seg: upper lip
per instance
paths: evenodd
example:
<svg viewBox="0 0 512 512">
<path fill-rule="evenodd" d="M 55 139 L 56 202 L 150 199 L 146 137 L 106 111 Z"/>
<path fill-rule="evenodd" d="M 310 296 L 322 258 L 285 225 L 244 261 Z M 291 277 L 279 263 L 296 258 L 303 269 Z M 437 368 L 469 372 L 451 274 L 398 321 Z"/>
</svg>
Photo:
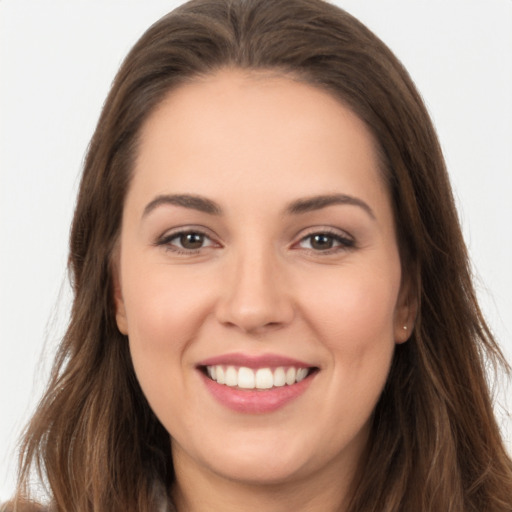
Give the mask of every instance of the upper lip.
<svg viewBox="0 0 512 512">
<path fill-rule="evenodd" d="M 276 354 L 269 354 L 251 355 L 239 353 L 231 353 L 217 356 L 200 361 L 197 366 L 200 367 L 222 365 L 242 367 L 246 367 L 254 369 L 261 368 L 269 368 L 286 367 L 309 368 L 315 366 L 309 363 L 292 358 Z"/>
</svg>

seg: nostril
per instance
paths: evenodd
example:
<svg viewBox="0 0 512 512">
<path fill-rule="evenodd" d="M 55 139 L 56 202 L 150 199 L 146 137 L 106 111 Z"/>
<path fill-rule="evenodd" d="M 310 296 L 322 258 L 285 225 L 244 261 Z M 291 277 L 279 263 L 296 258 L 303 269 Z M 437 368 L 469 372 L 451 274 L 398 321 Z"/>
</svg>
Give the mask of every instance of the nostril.
<svg viewBox="0 0 512 512">
<path fill-rule="evenodd" d="M 277 330 L 285 326 L 286 322 L 270 321 L 266 321 L 265 318 L 253 316 L 240 316 L 237 318 L 232 318 L 227 321 L 220 321 L 226 327 L 238 329 L 247 334 L 257 335 L 265 333 L 269 331 Z"/>
<path fill-rule="evenodd" d="M 253 260 L 253 265 L 244 264 L 244 268 L 236 272 L 226 284 L 224 291 L 217 304 L 216 317 L 224 326 L 237 327 L 246 333 L 256 333 L 262 331 L 277 329 L 289 323 L 294 316 L 293 301 L 286 291 L 286 287 L 279 277 L 274 277 L 274 273 L 268 268 L 257 268 L 263 264 Z"/>
</svg>

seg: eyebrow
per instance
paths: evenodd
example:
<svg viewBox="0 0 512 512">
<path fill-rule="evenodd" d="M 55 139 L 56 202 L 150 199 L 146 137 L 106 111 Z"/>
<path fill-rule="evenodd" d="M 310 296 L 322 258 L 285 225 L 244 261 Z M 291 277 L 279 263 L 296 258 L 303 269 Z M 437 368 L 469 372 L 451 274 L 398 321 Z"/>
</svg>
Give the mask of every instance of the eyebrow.
<svg viewBox="0 0 512 512">
<path fill-rule="evenodd" d="M 173 205 L 196 210 L 209 214 L 216 215 L 222 215 L 222 210 L 218 204 L 211 200 L 200 196 L 185 194 L 174 194 L 172 195 L 160 195 L 147 204 L 144 210 L 142 217 L 144 217 L 161 205 Z"/>
<path fill-rule="evenodd" d="M 301 214 L 317 210 L 334 205 L 347 205 L 356 206 L 362 208 L 372 219 L 376 219 L 374 212 L 368 204 L 362 200 L 356 197 L 344 194 L 331 194 L 329 195 L 321 195 L 298 199 L 289 204 L 286 210 L 288 214 Z"/>
<path fill-rule="evenodd" d="M 374 213 L 370 206 L 362 200 L 356 197 L 344 194 L 331 194 L 329 195 L 319 195 L 295 200 L 288 205 L 285 210 L 286 214 L 296 215 L 318 210 L 335 205 L 348 205 L 357 206 L 363 209 L 372 219 L 376 218 Z M 187 194 L 167 194 L 158 196 L 146 205 L 142 217 L 144 217 L 161 205 L 173 205 L 196 210 L 202 212 L 213 215 L 222 215 L 222 208 L 215 202 L 202 196 Z"/>
</svg>

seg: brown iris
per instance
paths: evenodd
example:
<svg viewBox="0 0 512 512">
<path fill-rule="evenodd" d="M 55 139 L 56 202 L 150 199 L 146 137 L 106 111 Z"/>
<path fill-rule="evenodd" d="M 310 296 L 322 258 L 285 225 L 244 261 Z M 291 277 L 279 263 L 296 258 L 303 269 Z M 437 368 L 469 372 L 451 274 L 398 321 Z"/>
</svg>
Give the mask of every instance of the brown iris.
<svg viewBox="0 0 512 512">
<path fill-rule="evenodd" d="M 326 250 L 331 249 L 334 245 L 334 239 L 332 236 L 324 234 L 316 234 L 311 236 L 311 247 L 316 250 Z"/>
<path fill-rule="evenodd" d="M 185 233 L 180 235 L 179 240 L 182 247 L 186 249 L 198 249 L 202 247 L 204 243 L 205 236 L 200 233 Z"/>
</svg>

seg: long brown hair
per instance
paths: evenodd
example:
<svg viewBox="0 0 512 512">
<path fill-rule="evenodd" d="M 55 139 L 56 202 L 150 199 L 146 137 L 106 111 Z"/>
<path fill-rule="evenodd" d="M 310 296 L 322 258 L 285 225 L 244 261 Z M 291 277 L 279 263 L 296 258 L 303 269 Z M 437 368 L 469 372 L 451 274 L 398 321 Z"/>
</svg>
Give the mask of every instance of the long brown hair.
<svg viewBox="0 0 512 512">
<path fill-rule="evenodd" d="M 69 326 L 58 352 L 47 391 L 27 429 L 21 451 L 18 499 L 28 493 L 31 466 L 35 465 L 47 485 L 52 502 L 58 511 L 153 511 L 155 482 L 169 489 L 173 476 L 169 436 L 152 412 L 136 381 L 126 340 L 116 327 L 112 297 L 111 259 L 119 233 L 124 200 L 129 185 L 141 126 L 167 93 L 177 85 L 225 67 L 275 70 L 329 91 L 365 121 L 377 141 L 395 216 L 404 271 L 416 289 L 418 312 L 412 339 L 396 348 L 389 378 L 375 411 L 363 477 L 352 498 L 349 512 L 483 512 L 512 511 L 512 464 L 504 448 L 494 416 L 485 370 L 488 363 L 507 366 L 479 310 L 472 283 L 469 264 L 439 143 L 425 107 L 408 74 L 393 54 L 374 34 L 346 12 L 320 0 L 193 0 L 161 19 L 144 34 L 126 58 L 112 86 L 88 150 L 70 237 L 69 269 L 75 296 Z"/>
</svg>

